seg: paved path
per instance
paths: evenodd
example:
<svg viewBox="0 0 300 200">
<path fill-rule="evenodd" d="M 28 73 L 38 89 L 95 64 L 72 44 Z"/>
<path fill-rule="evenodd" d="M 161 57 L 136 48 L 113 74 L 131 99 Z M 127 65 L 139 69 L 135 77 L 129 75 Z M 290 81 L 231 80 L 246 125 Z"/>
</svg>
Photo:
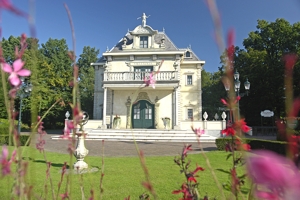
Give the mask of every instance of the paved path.
<svg viewBox="0 0 300 200">
<path fill-rule="evenodd" d="M 139 149 L 143 151 L 145 156 L 157 156 L 168 155 L 175 156 L 180 154 L 184 146 L 185 142 L 137 142 Z M 123 141 L 104 141 L 104 155 L 110 157 L 137 156 L 137 153 L 134 142 Z M 63 153 L 67 154 L 68 143 L 69 145 L 70 141 L 66 140 L 55 140 L 51 139 L 52 134 L 48 134 L 44 137 L 46 141 L 45 148 L 46 151 Z M 102 156 L 102 140 L 85 140 L 85 146 L 89 151 L 90 156 Z M 217 150 L 215 143 L 202 143 L 203 150 L 206 151 Z M 193 151 L 189 153 L 200 153 L 199 143 L 187 143 L 192 145 Z"/>
</svg>

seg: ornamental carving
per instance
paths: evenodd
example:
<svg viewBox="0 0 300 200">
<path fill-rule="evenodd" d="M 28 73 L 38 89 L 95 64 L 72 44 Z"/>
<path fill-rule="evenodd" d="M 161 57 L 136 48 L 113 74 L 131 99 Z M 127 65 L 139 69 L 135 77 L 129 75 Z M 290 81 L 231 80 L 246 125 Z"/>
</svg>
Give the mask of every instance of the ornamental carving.
<svg viewBox="0 0 300 200">
<path fill-rule="evenodd" d="M 145 92 L 140 92 L 137 97 L 135 101 L 136 102 L 140 101 L 141 100 L 146 100 L 150 102 L 152 104 L 154 104 L 150 99 L 147 93 Z"/>
<path fill-rule="evenodd" d="M 151 32 L 147 29 L 143 27 L 139 26 L 141 27 L 138 27 L 137 31 L 136 29 L 136 33 L 149 34 L 151 34 Z"/>
</svg>

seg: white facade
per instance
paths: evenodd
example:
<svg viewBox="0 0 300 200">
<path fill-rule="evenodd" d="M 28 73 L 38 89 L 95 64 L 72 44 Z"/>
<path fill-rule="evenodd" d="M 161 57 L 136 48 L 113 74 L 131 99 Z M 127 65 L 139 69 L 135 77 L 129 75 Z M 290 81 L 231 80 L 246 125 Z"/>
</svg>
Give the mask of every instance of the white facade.
<svg viewBox="0 0 300 200">
<path fill-rule="evenodd" d="M 177 48 L 164 32 L 153 30 L 150 26 L 146 25 L 146 14 L 142 15 L 142 25 L 137 26 L 133 31 L 129 31 L 117 45 L 110 50 L 104 53 L 97 63 L 91 63 L 95 70 L 94 112 L 94 119 L 102 119 L 102 128 L 112 127 L 116 128 L 114 117 L 120 124 L 116 127 L 121 129 L 142 128 L 162 129 L 168 127 L 168 117 L 170 120 L 170 129 L 188 129 L 191 124 L 191 117 L 195 123 L 202 123 L 201 71 L 205 61 L 200 60 L 193 52 L 190 48 L 181 49 Z M 145 87 L 144 80 L 149 78 L 150 73 L 154 73 L 156 82 L 154 90 L 151 86 Z"/>
</svg>

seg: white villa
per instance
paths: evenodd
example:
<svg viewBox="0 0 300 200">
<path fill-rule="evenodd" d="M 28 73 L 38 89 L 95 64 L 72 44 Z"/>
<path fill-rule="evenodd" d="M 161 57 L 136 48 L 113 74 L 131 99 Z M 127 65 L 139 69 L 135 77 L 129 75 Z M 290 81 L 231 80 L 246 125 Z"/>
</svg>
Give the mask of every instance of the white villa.
<svg viewBox="0 0 300 200">
<path fill-rule="evenodd" d="M 191 48 L 178 48 L 171 40 L 164 31 L 160 32 L 146 24 L 147 17 L 144 12 L 142 16 L 142 24 L 130 31 L 111 49 L 106 51 L 96 63 L 91 63 L 95 70 L 94 109 L 94 119 L 102 120 L 102 128 L 105 129 L 112 126 L 113 120 L 117 115 L 120 119 L 119 129 L 164 129 L 170 118 L 170 129 L 178 129 L 185 130 L 190 129 L 192 118 L 194 124 L 198 124 L 203 128 L 202 122 L 201 71 L 205 62 L 197 57 Z M 155 74 L 156 85 L 154 90 L 151 86 L 145 87 L 144 81 L 152 71 L 156 72 L 163 61 L 159 72 Z"/>
</svg>

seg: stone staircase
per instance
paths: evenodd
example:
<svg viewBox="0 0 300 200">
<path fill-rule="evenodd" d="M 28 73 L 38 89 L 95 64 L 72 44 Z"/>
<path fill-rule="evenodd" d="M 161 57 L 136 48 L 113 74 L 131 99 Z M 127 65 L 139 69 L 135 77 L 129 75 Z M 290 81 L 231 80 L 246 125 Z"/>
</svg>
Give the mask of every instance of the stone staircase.
<svg viewBox="0 0 300 200">
<path fill-rule="evenodd" d="M 85 129 L 86 134 L 87 132 L 86 140 L 94 140 L 117 141 L 130 141 L 137 140 L 135 141 L 160 142 L 197 142 L 197 138 L 194 132 L 186 130 L 170 130 L 148 129 L 136 129 L 132 130 L 124 129 Z M 217 137 L 206 134 L 203 134 L 200 138 L 200 142 L 214 142 Z M 53 139 L 60 139 L 58 135 L 50 137 Z"/>
</svg>

